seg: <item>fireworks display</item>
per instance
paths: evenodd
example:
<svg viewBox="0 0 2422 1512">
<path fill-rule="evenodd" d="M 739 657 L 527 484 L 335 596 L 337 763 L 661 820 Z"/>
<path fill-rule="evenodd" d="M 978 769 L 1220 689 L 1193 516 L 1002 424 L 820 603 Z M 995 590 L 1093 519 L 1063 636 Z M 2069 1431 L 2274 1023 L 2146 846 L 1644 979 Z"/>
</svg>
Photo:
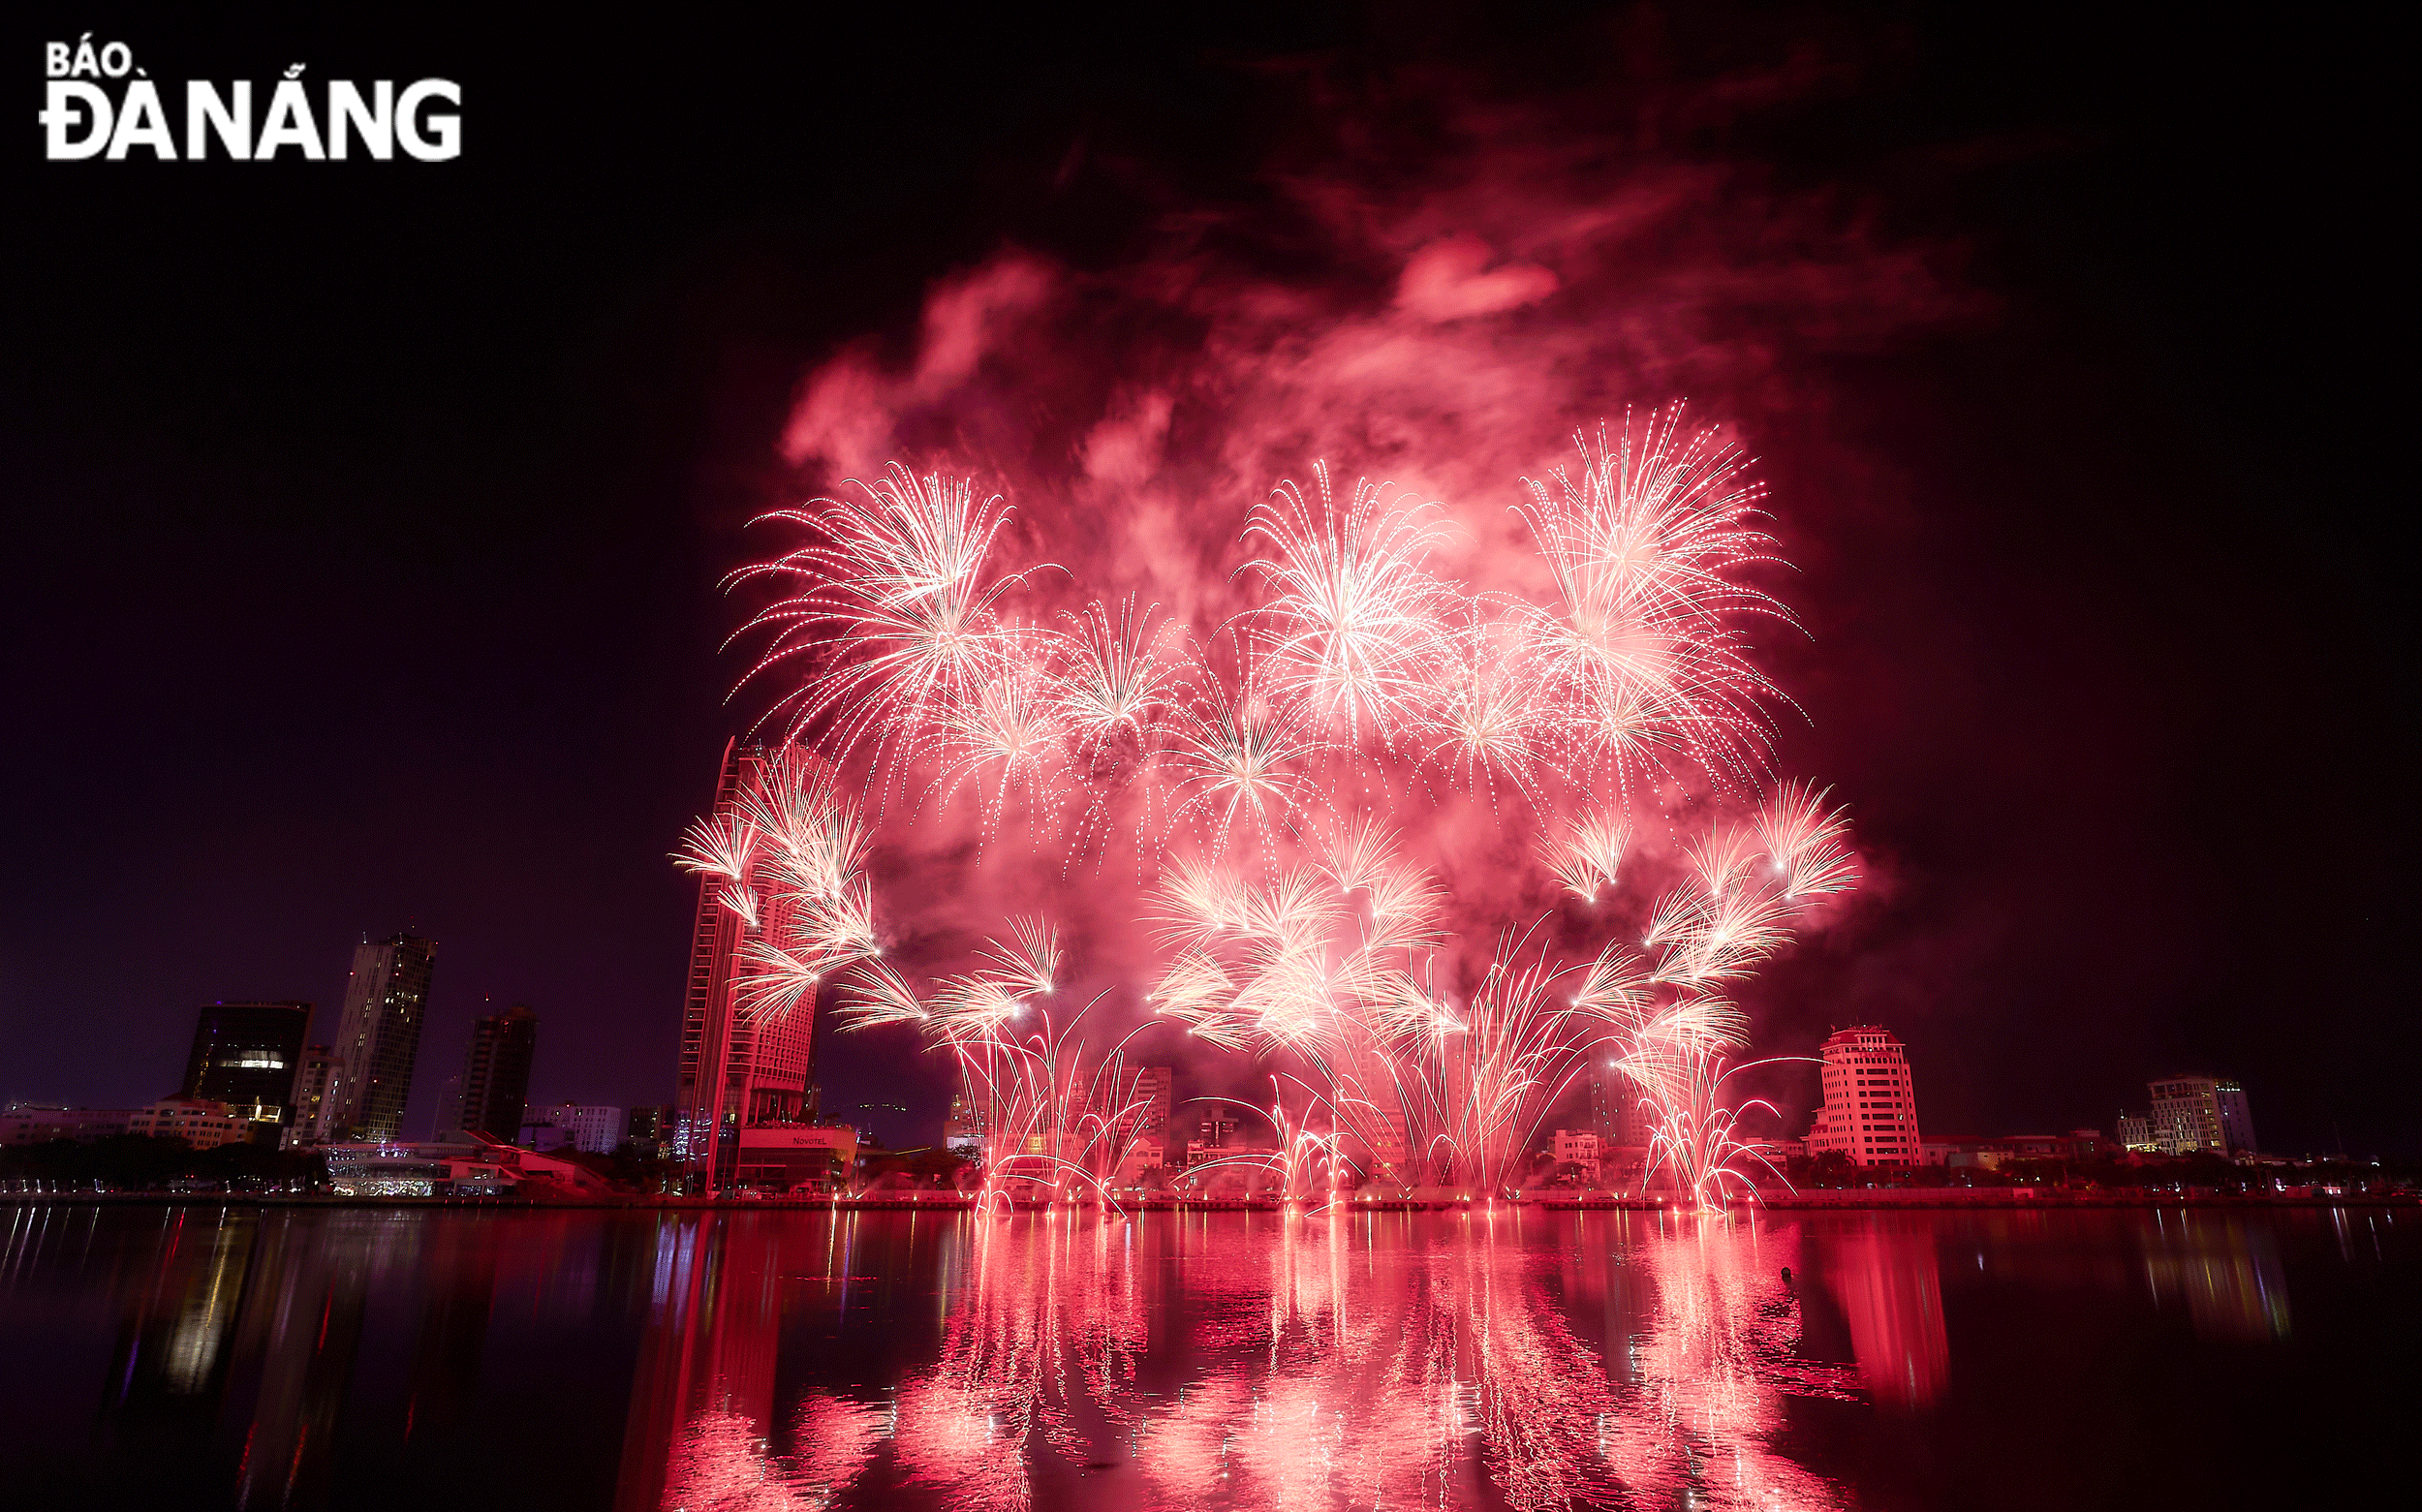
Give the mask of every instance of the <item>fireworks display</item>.
<svg viewBox="0 0 2422 1512">
<path fill-rule="evenodd" d="M 1749 1035 L 1733 991 L 1858 873 L 1843 812 L 1809 785 L 1767 780 L 1778 691 L 1754 663 L 1752 627 L 1791 617 L 1756 581 L 1775 554 L 1744 455 L 1674 407 L 1580 435 L 1573 463 L 1522 484 L 1511 511 L 1528 537 L 1530 570 L 1499 582 L 1449 570 L 1462 526 L 1445 505 L 1368 479 L 1345 489 L 1316 463 L 1310 488 L 1282 480 L 1243 519 L 1228 581 L 1244 602 L 1214 624 L 1185 624 L 1133 598 L 1086 597 L 1064 569 L 1017 556 L 1016 511 L 974 479 L 892 464 L 881 478 L 761 521 L 792 538 L 786 551 L 732 574 L 735 586 L 772 590 L 739 633 L 760 649 L 745 686 L 770 688 L 778 747 L 739 803 L 692 828 L 680 856 L 739 922 L 737 1002 L 755 1017 L 807 1012 L 823 989 L 846 1027 L 909 1024 L 955 1062 L 987 1132 L 987 1193 L 1080 1196 L 1107 1188 L 1137 1134 L 1138 1035 L 1182 1034 L 1202 1052 L 1271 1060 L 1277 1187 L 1304 1201 L 1357 1184 L 1486 1196 L 1517 1189 L 1544 1121 L 1602 1065 L 1640 1102 L 1656 1171 L 1699 1205 L 1747 1184 L 1723 1089 Z M 968 971 L 917 981 L 885 956 L 866 858 L 888 829 L 960 823 L 980 854 L 1099 889 L 1133 888 L 1127 915 L 1151 934 L 1153 976 L 1071 1003 L 1060 934 L 1043 919 L 1009 919 Z M 1443 877 L 1511 873 L 1528 915 L 1481 918 Z"/>
</svg>

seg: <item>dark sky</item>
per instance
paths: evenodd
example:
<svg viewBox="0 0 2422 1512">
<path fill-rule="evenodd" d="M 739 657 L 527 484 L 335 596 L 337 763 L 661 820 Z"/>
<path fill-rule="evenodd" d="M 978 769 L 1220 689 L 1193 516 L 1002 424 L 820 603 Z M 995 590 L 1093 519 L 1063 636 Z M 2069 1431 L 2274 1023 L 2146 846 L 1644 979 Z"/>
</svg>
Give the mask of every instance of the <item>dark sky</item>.
<svg viewBox="0 0 2422 1512">
<path fill-rule="evenodd" d="M 1626 89 L 1820 58 L 1839 80 L 1706 146 L 1795 185 L 1829 185 L 1887 230 L 1947 250 L 1966 312 L 1791 374 L 1825 390 L 1823 445 L 1779 424 L 1756 441 L 1779 501 L 1847 447 L 1873 501 L 1794 533 L 1812 641 L 1785 652 L 1780 678 L 1809 713 L 1783 755 L 1850 796 L 1879 878 L 1857 920 L 1769 974 L 1760 1047 L 1798 1052 L 1829 1024 L 1880 1019 L 1910 1040 L 1930 1134 L 2102 1126 L 2158 1072 L 2203 1067 L 2245 1077 L 2266 1146 L 2416 1152 L 2411 1074 L 2406 628 L 2384 441 L 2395 433 L 2384 94 L 2365 81 L 2379 37 L 2118 29 L 2096 11 L 1546 12 L 1514 29 L 1384 6 L 1181 35 L 926 17 L 891 35 L 736 24 L 695 36 L 401 16 L 358 36 L 309 24 L 11 15 L 17 77 L 0 370 L 0 640 L 10 714 L 0 748 L 0 1095 L 122 1104 L 172 1089 L 198 1003 L 224 997 L 311 998 L 330 1028 L 354 941 L 409 926 L 442 942 L 412 1122 L 420 1123 L 482 1004 L 528 1001 L 543 1016 L 534 1094 L 625 1104 L 668 1098 L 691 891 L 664 859 L 754 701 L 733 703 L 720 574 L 744 558 L 741 523 L 794 489 L 775 447 L 798 381 L 844 341 L 909 328 L 931 284 L 1013 243 L 1081 266 L 1113 266 L 1172 206 L 1248 203 L 1321 139 L 1341 91 L 1445 69 L 1490 99 Z M 156 78 L 449 76 L 465 86 L 466 150 L 453 164 L 48 164 L 40 159 L 40 43 L 123 36 Z M 826 1056 L 827 1102 L 932 1098 L 940 1074 L 861 1043 Z"/>
</svg>

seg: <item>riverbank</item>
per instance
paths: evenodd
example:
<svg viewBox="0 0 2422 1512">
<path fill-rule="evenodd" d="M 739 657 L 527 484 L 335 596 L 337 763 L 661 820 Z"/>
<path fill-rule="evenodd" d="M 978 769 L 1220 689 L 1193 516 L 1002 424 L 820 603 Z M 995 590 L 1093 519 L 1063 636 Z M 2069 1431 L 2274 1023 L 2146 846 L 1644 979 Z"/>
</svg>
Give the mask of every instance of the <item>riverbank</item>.
<svg viewBox="0 0 2422 1512">
<path fill-rule="evenodd" d="M 574 1209 L 823 1212 L 846 1211 L 963 1212 L 977 1208 L 977 1198 L 960 1192 L 829 1198 L 723 1198 L 626 1195 L 540 1198 L 373 1196 L 186 1192 L 76 1193 L 0 1193 L 0 1206 L 194 1206 L 330 1209 L 549 1211 Z M 2198 1191 L 1944 1188 L 1761 1193 L 1757 1203 L 1734 1203 L 1734 1212 L 1754 1207 L 1777 1211 L 1881 1211 L 1910 1209 L 2098 1210 L 2193 1207 L 2265 1209 L 2422 1207 L 2422 1194 L 2272 1195 Z M 1487 1207 L 1552 1212 L 1662 1212 L 1677 1206 L 1671 1199 L 1595 1195 L 1548 1197 L 1490 1204 L 1456 1198 L 1347 1199 L 1330 1210 L 1360 1213 L 1466 1211 Z M 1124 1200 L 1117 1205 L 1126 1212 L 1284 1212 L 1289 1205 L 1273 1200 L 1154 1197 Z M 1012 1202 L 1017 1212 L 1051 1211 L 1047 1203 Z"/>
</svg>

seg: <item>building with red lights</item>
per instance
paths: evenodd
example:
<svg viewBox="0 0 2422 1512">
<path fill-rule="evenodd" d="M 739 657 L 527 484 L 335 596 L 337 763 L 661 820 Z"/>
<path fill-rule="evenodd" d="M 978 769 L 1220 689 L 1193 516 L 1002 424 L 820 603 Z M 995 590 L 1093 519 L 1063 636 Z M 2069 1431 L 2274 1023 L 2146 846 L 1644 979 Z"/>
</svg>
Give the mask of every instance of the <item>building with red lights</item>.
<svg viewBox="0 0 2422 1512">
<path fill-rule="evenodd" d="M 1835 1032 L 1821 1046 L 1823 1102 L 1807 1138 L 1807 1151 L 1813 1158 L 1839 1152 L 1854 1165 L 1903 1165 L 1919 1163 L 1921 1150 L 1911 1073 L 1902 1041 L 1878 1026 L 1859 1026 Z"/>
<path fill-rule="evenodd" d="M 806 1003 L 797 1011 L 762 1018 L 746 1011 L 737 998 L 734 964 L 747 937 L 760 926 L 722 902 L 723 885 L 713 879 L 700 879 L 676 1075 L 676 1120 L 672 1151 L 705 1190 L 711 1191 L 737 1182 L 745 1129 L 799 1126 L 814 1122 L 809 1086 L 814 1013 Z M 742 747 L 728 742 L 710 813 L 718 820 L 730 815 L 757 784 L 770 755 L 762 747 Z"/>
</svg>

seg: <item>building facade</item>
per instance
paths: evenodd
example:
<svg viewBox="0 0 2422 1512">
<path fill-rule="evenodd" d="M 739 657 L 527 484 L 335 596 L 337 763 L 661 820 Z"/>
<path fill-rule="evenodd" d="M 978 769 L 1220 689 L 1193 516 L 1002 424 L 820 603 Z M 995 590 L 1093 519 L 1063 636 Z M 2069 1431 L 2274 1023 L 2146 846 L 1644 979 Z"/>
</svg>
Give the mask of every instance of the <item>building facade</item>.
<svg viewBox="0 0 2422 1512">
<path fill-rule="evenodd" d="M 287 1125 L 286 1142 L 290 1144 L 318 1138 L 335 1062 L 331 1047 L 326 1045 L 311 1045 L 304 1048 L 292 1095 L 295 1110 Z"/>
<path fill-rule="evenodd" d="M 401 933 L 387 940 L 357 946 L 335 1038 L 327 1091 L 323 1098 L 316 1132 L 324 1142 L 343 1138 L 391 1140 L 400 1137 L 403 1112 L 408 1099 L 433 975 L 435 941 Z"/>
<path fill-rule="evenodd" d="M 980 1097 L 972 1090 L 962 1068 L 946 1120 L 944 1136 L 945 1148 L 954 1153 L 967 1153 L 980 1159 L 984 1155 L 988 1133 L 985 1105 Z"/>
<path fill-rule="evenodd" d="M 538 1017 L 527 1004 L 513 1004 L 501 1013 L 476 1018 L 462 1075 L 462 1105 L 457 1129 L 481 1132 L 507 1142 L 514 1141 L 525 1119 L 528 1084 L 534 1061 Z"/>
<path fill-rule="evenodd" d="M 181 1140 L 198 1151 L 257 1139 L 264 1126 L 273 1137 L 279 1125 L 274 1121 L 254 1118 L 258 1104 L 238 1106 L 220 1101 L 172 1096 L 128 1115 L 127 1133 Z"/>
<path fill-rule="evenodd" d="M 140 1110 L 119 1109 L 89 1109 L 17 1104 L 0 1113 L 0 1144 L 12 1145 L 47 1143 L 64 1139 L 86 1143 L 128 1134 L 130 1122 Z"/>
<path fill-rule="evenodd" d="M 525 1122 L 530 1127 L 543 1124 L 561 1130 L 566 1144 L 583 1153 L 609 1154 L 623 1141 L 625 1127 L 624 1110 L 618 1107 L 567 1103 L 530 1112 Z"/>
<path fill-rule="evenodd" d="M 1921 1159 L 1920 1137 L 1911 1072 L 1902 1041 L 1878 1026 L 1859 1026 L 1835 1032 L 1821 1046 L 1823 1101 L 1806 1141 L 1812 1158 L 1838 1152 L 1855 1165 L 1909 1165 Z"/>
<path fill-rule="evenodd" d="M 734 967 L 740 950 L 761 924 L 725 904 L 725 883 L 705 877 L 699 886 L 677 1066 L 675 1150 L 697 1185 L 708 1192 L 735 1183 L 742 1155 L 742 1129 L 807 1125 L 815 1118 L 810 1094 L 813 1003 L 802 1002 L 794 1011 L 761 1016 L 740 1003 Z M 724 820 L 757 792 L 773 753 L 728 743 L 711 810 L 713 820 Z M 752 879 L 758 896 L 773 896 L 772 854 L 759 857 Z"/>
<path fill-rule="evenodd" d="M 264 1117 L 285 1125 L 294 1122 L 296 1091 L 313 1004 L 296 1002 L 219 1003 L 202 1007 L 178 1096 L 260 1109 Z"/>
<path fill-rule="evenodd" d="M 631 1108 L 626 1123 L 626 1136 L 641 1159 L 661 1158 L 668 1152 L 670 1133 L 674 1121 L 674 1111 L 670 1105 L 650 1105 Z"/>
<path fill-rule="evenodd" d="M 1552 1155 L 1555 1164 L 1560 1167 L 1568 1164 L 1578 1167 L 1583 1181 L 1594 1183 L 1599 1179 L 1607 1151 L 1599 1134 L 1594 1130 L 1571 1130 L 1560 1128 L 1553 1131 Z"/>
<path fill-rule="evenodd" d="M 829 1191 L 848 1185 L 852 1178 L 858 1152 L 857 1130 L 846 1125 L 785 1124 L 746 1126 L 739 1131 L 739 1149 L 730 1185 L 765 1192 L 782 1193 L 803 1190 Z"/>
<path fill-rule="evenodd" d="M 1135 1140 L 1165 1146 L 1173 1097 L 1173 1068 L 1168 1066 L 1147 1066 L 1137 1073 L 1131 1098 L 1133 1109 L 1131 1135 Z"/>
<path fill-rule="evenodd" d="M 2249 1105 L 2241 1085 L 2232 1078 L 2181 1075 L 2149 1082 L 2152 1104 L 2148 1120 L 2153 1147 L 2158 1153 L 2174 1156 L 2206 1153 L 2226 1157 L 2255 1153 L 2255 1146 Z"/>
</svg>

